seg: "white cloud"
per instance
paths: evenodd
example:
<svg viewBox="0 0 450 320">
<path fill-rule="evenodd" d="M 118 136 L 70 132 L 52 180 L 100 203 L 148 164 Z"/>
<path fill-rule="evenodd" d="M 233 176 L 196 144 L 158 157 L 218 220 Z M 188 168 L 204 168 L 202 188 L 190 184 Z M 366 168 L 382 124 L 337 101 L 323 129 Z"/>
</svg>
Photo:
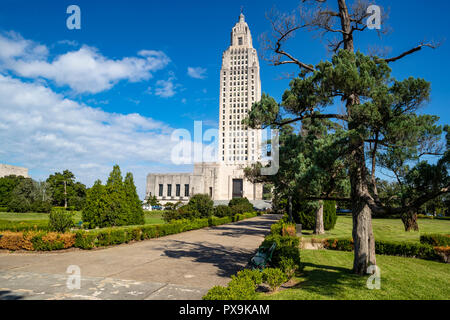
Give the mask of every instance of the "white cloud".
<svg viewBox="0 0 450 320">
<path fill-rule="evenodd" d="M 206 75 L 207 69 L 199 67 L 188 67 L 188 71 L 187 72 L 190 77 L 197 79 L 202 79 L 206 78 Z"/>
<path fill-rule="evenodd" d="M 0 154 L 0 163 L 21 164 L 29 168 L 31 172 L 43 172 L 43 179 L 51 173 L 69 168 L 85 183 L 89 184 L 99 178 L 105 177 L 114 163 L 118 163 L 125 168 L 140 165 L 142 169 L 138 172 L 134 172 L 140 194 L 143 195 L 145 184 L 145 177 L 152 167 L 171 165 L 170 157 L 172 148 L 176 143 L 171 140 L 172 128 L 161 122 L 136 114 L 123 114 L 109 113 L 65 98 L 40 84 L 34 83 L 26 83 L 14 78 L 0 74 Z"/>
<path fill-rule="evenodd" d="M 77 93 L 96 93 L 107 90 L 123 79 L 133 82 L 151 79 L 153 73 L 164 68 L 169 64 L 170 60 L 164 52 L 152 50 L 140 50 L 137 57 L 126 57 L 114 60 L 104 57 L 95 47 L 83 46 L 75 51 L 70 51 L 56 57 L 50 61 L 48 57 L 48 51 L 46 47 L 29 40 L 25 40 L 15 33 L 8 33 L 0 36 L 0 67 L 7 70 L 11 70 L 20 76 L 33 79 L 42 78 L 53 80 L 58 86 L 68 86 Z"/>
<path fill-rule="evenodd" d="M 180 86 L 179 84 L 175 84 L 176 78 L 173 74 L 174 73 L 170 73 L 168 80 L 159 80 L 156 82 L 155 95 L 159 96 L 163 98 L 168 98 L 173 97 L 176 93 L 176 89 Z"/>
</svg>

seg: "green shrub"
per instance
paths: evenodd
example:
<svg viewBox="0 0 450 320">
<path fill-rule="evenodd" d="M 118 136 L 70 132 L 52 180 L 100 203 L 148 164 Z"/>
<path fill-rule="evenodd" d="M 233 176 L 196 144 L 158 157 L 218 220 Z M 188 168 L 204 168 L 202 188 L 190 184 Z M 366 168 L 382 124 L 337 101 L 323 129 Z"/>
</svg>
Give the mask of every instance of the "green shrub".
<svg viewBox="0 0 450 320">
<path fill-rule="evenodd" d="M 220 218 L 214 216 L 209 218 L 209 226 L 216 226 L 224 224 L 230 223 L 233 221 L 232 217 L 228 217 L 228 216 Z"/>
<path fill-rule="evenodd" d="M 162 214 L 164 222 L 169 222 L 173 220 L 177 220 L 182 219 L 182 213 L 177 210 L 167 210 Z"/>
<path fill-rule="evenodd" d="M 277 268 L 267 268 L 263 270 L 263 279 L 265 283 L 267 283 L 272 291 L 276 291 L 280 286 L 288 280 L 286 275 L 281 269 Z"/>
<path fill-rule="evenodd" d="M 243 278 L 249 278 L 252 282 L 254 284 L 255 288 L 263 282 L 263 275 L 261 271 L 259 270 L 255 270 L 245 269 L 240 271 L 239 271 L 236 276 L 236 278 L 240 279 Z"/>
<path fill-rule="evenodd" d="M 251 277 L 246 276 L 242 277 L 232 276 L 230 281 L 228 285 L 229 295 L 229 300 L 252 300 L 256 299 L 256 289 L 254 281 Z"/>
<path fill-rule="evenodd" d="M 48 228 L 52 231 L 64 233 L 65 232 L 71 228 L 74 227 L 73 214 L 70 212 L 65 211 L 61 210 L 52 210 L 52 211 L 49 216 Z"/>
<path fill-rule="evenodd" d="M 334 229 L 337 220 L 336 207 L 336 202 L 334 201 L 324 201 L 323 215 L 324 229 L 326 230 L 330 230 Z"/>
<path fill-rule="evenodd" d="M 195 194 L 195 195 L 191 197 L 187 206 L 189 206 L 190 210 L 195 211 L 193 212 L 198 212 L 198 217 L 201 218 L 206 218 L 212 216 L 214 212 L 214 203 L 211 199 L 209 195 L 205 194 Z"/>
<path fill-rule="evenodd" d="M 303 201 L 299 202 L 293 201 L 293 215 L 294 221 L 298 224 L 302 224 L 302 229 L 307 230 L 314 230 L 315 226 L 316 218 L 316 212 L 318 208 L 318 201 Z M 323 215 L 324 229 L 329 230 L 333 229 L 336 223 L 337 219 L 336 209 L 334 201 L 324 201 Z"/>
<path fill-rule="evenodd" d="M 423 244 L 428 244 L 434 246 L 450 246 L 450 234 L 428 234 L 426 235 L 421 235 L 420 238 L 420 242 Z"/>
<path fill-rule="evenodd" d="M 233 210 L 228 206 L 224 205 L 220 205 L 216 207 L 215 207 L 214 211 L 214 215 L 221 218 L 224 217 L 231 217 L 233 214 Z"/>
<path fill-rule="evenodd" d="M 206 295 L 202 297 L 202 300 L 232 300 L 230 299 L 229 288 L 227 287 L 219 286 L 215 286 L 209 290 Z"/>
<path fill-rule="evenodd" d="M 82 230 L 76 232 L 75 244 L 74 246 L 81 249 L 88 250 L 93 249 L 95 246 L 95 242 L 97 238 L 97 235 L 93 232 L 80 231 Z"/>
<path fill-rule="evenodd" d="M 245 198 L 235 198 L 231 200 L 230 201 L 228 205 L 232 210 L 234 214 L 242 214 L 246 212 L 253 212 L 254 208 L 247 198 L 243 197 Z"/>
<path fill-rule="evenodd" d="M 282 255 L 278 264 L 279 264 L 279 268 L 285 273 L 288 279 L 292 278 L 299 267 L 299 260 L 296 264 L 295 258 L 291 257 L 287 255 Z"/>
<path fill-rule="evenodd" d="M 376 254 L 380 254 L 398 256 L 419 258 L 433 260 L 441 260 L 439 256 L 434 249 L 432 245 L 428 244 L 401 242 L 384 241 L 376 240 L 375 243 L 375 250 Z M 353 251 L 353 240 L 349 239 L 325 239 L 324 244 L 325 248 L 333 250 L 344 251 Z"/>
<path fill-rule="evenodd" d="M 47 234 L 44 232 L 40 232 L 32 237 L 31 240 L 34 250 L 39 251 L 46 251 L 59 250 L 64 249 L 64 241 L 61 239 L 57 239 L 54 241 L 46 241 L 42 238 Z"/>
<path fill-rule="evenodd" d="M 0 206 L 0 212 L 8 212 L 8 207 L 6 206 Z"/>
</svg>

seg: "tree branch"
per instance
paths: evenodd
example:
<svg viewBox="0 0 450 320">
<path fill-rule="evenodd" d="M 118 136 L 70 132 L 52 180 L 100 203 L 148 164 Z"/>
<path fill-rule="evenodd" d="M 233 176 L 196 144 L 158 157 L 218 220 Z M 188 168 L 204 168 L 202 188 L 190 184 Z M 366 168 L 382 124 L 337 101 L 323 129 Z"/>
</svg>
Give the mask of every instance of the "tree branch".
<svg viewBox="0 0 450 320">
<path fill-rule="evenodd" d="M 406 56 L 414 53 L 421 50 L 424 47 L 428 47 L 434 49 L 440 46 L 440 45 L 438 42 L 437 44 L 433 43 L 422 43 L 417 46 L 409 50 L 404 52 L 398 56 L 392 58 L 384 59 L 387 63 L 394 62 L 401 59 Z"/>
</svg>

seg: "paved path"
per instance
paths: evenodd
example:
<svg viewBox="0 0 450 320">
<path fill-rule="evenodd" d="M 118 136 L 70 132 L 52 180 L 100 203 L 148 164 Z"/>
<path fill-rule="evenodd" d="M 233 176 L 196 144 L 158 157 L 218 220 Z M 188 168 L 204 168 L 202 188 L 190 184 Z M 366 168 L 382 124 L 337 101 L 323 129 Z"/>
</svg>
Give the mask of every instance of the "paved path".
<svg viewBox="0 0 450 320">
<path fill-rule="evenodd" d="M 265 215 L 236 223 L 182 233 L 161 238 L 90 251 L 74 250 L 63 252 L 39 253 L 11 253 L 0 250 L 0 299 L 158 299 L 200 299 L 213 285 L 226 285 L 230 276 L 246 264 L 270 229 L 271 224 L 277 221 L 279 217 L 274 215 Z M 69 274 L 66 269 L 71 265 L 78 265 L 81 271 L 81 289 L 69 290 L 66 285 Z"/>
</svg>

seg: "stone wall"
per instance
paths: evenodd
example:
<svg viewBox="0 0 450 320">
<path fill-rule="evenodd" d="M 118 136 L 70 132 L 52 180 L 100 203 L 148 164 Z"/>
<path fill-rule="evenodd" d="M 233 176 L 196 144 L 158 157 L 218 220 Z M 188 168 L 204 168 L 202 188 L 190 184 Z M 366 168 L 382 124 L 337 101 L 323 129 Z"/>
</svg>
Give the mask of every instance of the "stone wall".
<svg viewBox="0 0 450 320">
<path fill-rule="evenodd" d="M 4 164 L 0 164 L 0 178 L 3 177 L 11 175 L 21 176 L 29 178 L 27 177 L 29 177 L 27 168 L 20 167 L 9 165 Z"/>
</svg>

